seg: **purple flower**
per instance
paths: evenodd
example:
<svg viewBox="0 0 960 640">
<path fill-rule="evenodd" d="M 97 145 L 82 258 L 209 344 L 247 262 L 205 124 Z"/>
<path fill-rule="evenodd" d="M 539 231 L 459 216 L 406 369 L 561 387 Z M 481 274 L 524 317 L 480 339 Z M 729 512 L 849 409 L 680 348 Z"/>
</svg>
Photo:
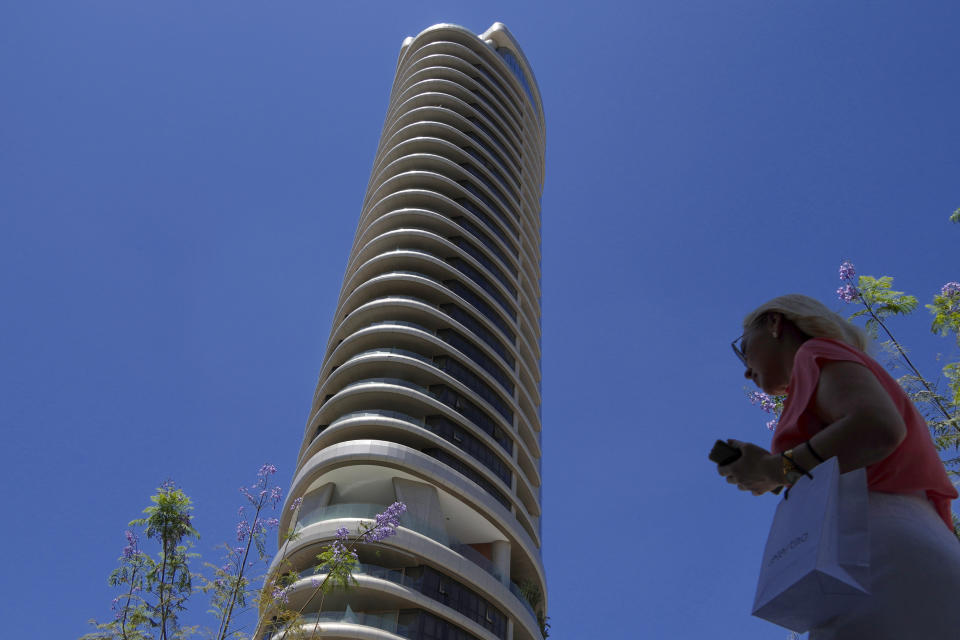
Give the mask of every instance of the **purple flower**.
<svg viewBox="0 0 960 640">
<path fill-rule="evenodd" d="M 345 527 L 339 527 L 336 532 L 337 539 L 342 542 L 346 542 L 349 536 L 349 530 Z"/>
<path fill-rule="evenodd" d="M 282 498 L 282 489 L 278 486 L 274 486 L 270 493 L 270 499 L 272 503 L 274 508 L 275 508 Z"/>
<path fill-rule="evenodd" d="M 848 261 L 844 261 L 839 268 L 839 278 L 844 281 L 852 279 L 855 275 L 855 269 L 853 264 Z"/>
<path fill-rule="evenodd" d="M 277 472 L 277 470 L 275 466 L 271 464 L 264 464 L 260 469 L 257 474 L 259 478 L 264 478 Z"/>
<path fill-rule="evenodd" d="M 251 529 L 249 523 L 245 520 L 243 520 L 238 523 L 236 531 L 237 539 L 238 542 L 244 542 L 251 533 Z"/>
<path fill-rule="evenodd" d="M 310 582 L 311 586 L 317 588 L 321 586 L 322 582 L 319 577 L 314 576 L 310 578 Z"/>
<path fill-rule="evenodd" d="M 407 508 L 405 504 L 401 502 L 395 502 L 383 511 L 375 516 L 376 520 L 375 525 L 362 534 L 363 539 L 369 542 L 374 542 L 382 540 L 396 534 L 396 530 L 399 525 L 399 520 Z"/>
<path fill-rule="evenodd" d="M 852 285 L 848 284 L 838 288 L 836 292 L 839 299 L 848 303 L 852 302 L 858 299 L 859 295 L 856 290 Z"/>
<path fill-rule="evenodd" d="M 281 602 L 285 604 L 288 603 L 289 598 L 288 594 L 287 589 L 277 586 L 272 590 L 272 596 L 275 601 Z"/>
<path fill-rule="evenodd" d="M 122 549 L 122 554 L 125 559 L 129 559 L 139 554 L 138 543 L 139 541 L 137 536 L 132 531 L 126 530 L 125 534 L 128 544 Z"/>
<path fill-rule="evenodd" d="M 771 420 L 766 423 L 766 428 L 771 431 L 775 431 L 778 421 L 776 418 Z"/>
<path fill-rule="evenodd" d="M 279 525 L 279 520 L 274 517 L 267 519 L 265 525 L 266 523 L 267 528 L 277 528 Z"/>
<path fill-rule="evenodd" d="M 940 295 L 950 298 L 957 296 L 960 296 L 960 282 L 953 281 L 945 284 L 941 289 Z"/>
<path fill-rule="evenodd" d="M 303 499 L 303 497 L 298 497 L 292 502 L 290 507 L 290 511 L 294 511 L 300 507 L 302 503 Z"/>
<path fill-rule="evenodd" d="M 775 413 L 777 408 L 775 399 L 764 392 L 756 391 L 752 391 L 749 396 L 751 404 L 755 405 L 759 404 L 762 410 L 768 413 Z"/>
</svg>

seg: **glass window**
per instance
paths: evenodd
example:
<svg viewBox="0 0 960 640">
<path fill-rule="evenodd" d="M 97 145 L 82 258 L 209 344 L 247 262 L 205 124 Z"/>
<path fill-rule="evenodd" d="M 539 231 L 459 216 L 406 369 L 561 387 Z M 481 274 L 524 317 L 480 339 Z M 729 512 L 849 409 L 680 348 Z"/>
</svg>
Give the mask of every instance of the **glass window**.
<svg viewBox="0 0 960 640">
<path fill-rule="evenodd" d="M 525 74 L 520 63 L 510 49 L 503 47 L 498 47 L 497 51 L 507 64 L 524 89 L 530 99 L 531 103 L 536 104 Z"/>
<path fill-rule="evenodd" d="M 458 216 L 451 219 L 471 234 L 475 239 L 476 237 L 480 242 L 500 259 L 503 264 L 507 266 L 508 271 L 516 278 L 518 275 L 518 270 L 514 269 L 511 263 L 503 252 L 490 237 L 465 217 Z"/>
<path fill-rule="evenodd" d="M 496 301 L 511 319 L 516 320 L 517 313 L 506 297 L 481 273 L 471 265 L 458 257 L 446 258 L 445 261 L 471 280 Z"/>
<path fill-rule="evenodd" d="M 429 390 L 439 401 L 456 411 L 496 440 L 511 456 L 513 452 L 513 441 L 501 427 L 482 409 L 446 385 L 432 385 Z"/>
<path fill-rule="evenodd" d="M 513 240 L 509 238 L 500 226 L 493 221 L 490 217 L 471 201 L 467 198 L 457 198 L 453 201 L 471 213 L 476 217 L 489 229 L 500 238 L 514 256 L 518 256 L 519 252 L 515 245 Z"/>
<path fill-rule="evenodd" d="M 464 326 L 480 338 L 502 357 L 511 370 L 515 367 L 515 359 L 508 350 L 506 346 L 489 330 L 472 315 L 455 304 L 451 303 L 440 304 L 440 309 L 449 316 Z M 510 338 L 515 341 L 515 337 Z"/>
<path fill-rule="evenodd" d="M 462 187 L 478 199 L 492 211 L 500 219 L 511 234 L 516 237 L 518 233 L 517 229 L 513 222 L 506 214 L 501 207 L 496 204 L 471 182 L 466 180 L 456 181 Z"/>
<path fill-rule="evenodd" d="M 436 335 L 449 344 L 466 355 L 475 363 L 496 379 L 509 394 L 513 396 L 515 387 L 507 373 L 491 358 L 472 342 L 452 329 L 442 329 L 437 331 Z"/>
<path fill-rule="evenodd" d="M 506 320 L 488 304 L 477 295 L 473 291 L 457 280 L 445 280 L 442 284 L 469 303 L 485 317 L 493 323 L 508 337 L 511 342 L 515 343 L 516 339 L 516 335 Z"/>
</svg>

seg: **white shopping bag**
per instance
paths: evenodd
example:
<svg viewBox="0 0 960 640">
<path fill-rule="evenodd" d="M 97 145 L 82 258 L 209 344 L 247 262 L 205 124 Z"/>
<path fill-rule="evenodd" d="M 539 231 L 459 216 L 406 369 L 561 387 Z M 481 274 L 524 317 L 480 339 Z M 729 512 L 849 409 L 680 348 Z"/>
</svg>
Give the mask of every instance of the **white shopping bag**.
<svg viewBox="0 0 960 640">
<path fill-rule="evenodd" d="M 865 468 L 840 475 L 837 458 L 831 458 L 811 471 L 812 479 L 803 476 L 790 490 L 778 506 L 764 552 L 752 614 L 796 632 L 804 632 L 850 609 L 869 596 L 869 562 L 868 503 Z"/>
</svg>

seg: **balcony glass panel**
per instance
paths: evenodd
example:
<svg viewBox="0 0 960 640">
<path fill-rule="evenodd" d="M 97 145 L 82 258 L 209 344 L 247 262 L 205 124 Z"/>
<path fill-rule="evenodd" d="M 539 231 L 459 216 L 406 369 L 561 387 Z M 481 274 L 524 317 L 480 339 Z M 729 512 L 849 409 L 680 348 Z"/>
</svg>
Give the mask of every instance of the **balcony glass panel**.
<svg viewBox="0 0 960 640">
<path fill-rule="evenodd" d="M 518 80 L 530 99 L 532 105 L 536 103 L 522 67 L 510 49 L 503 47 L 498 47 L 497 51 Z"/>
<path fill-rule="evenodd" d="M 468 302 L 489 320 L 494 324 L 508 337 L 510 341 L 515 343 L 516 336 L 505 319 L 496 311 L 471 290 L 457 280 L 446 280 L 442 284 Z"/>
<path fill-rule="evenodd" d="M 513 175 L 511 167 L 498 152 L 490 147 L 482 138 L 472 131 L 469 131 L 465 134 L 484 151 L 492 157 L 500 167 L 502 169 L 509 175 Z"/>
<path fill-rule="evenodd" d="M 376 565 L 361 563 L 356 572 L 392 582 L 416 590 L 442 602 L 431 593 L 434 580 L 445 579 L 451 582 L 456 582 L 446 575 L 428 567 L 399 570 L 390 569 Z M 469 545 L 463 543 L 411 516 L 408 512 L 401 519 L 401 526 L 418 532 L 446 546 L 472 562 L 499 580 L 503 577 L 484 555 Z M 298 527 L 303 527 L 323 521 L 344 518 L 355 518 L 374 519 L 376 514 L 386 509 L 386 505 L 352 503 L 339 505 L 328 505 L 305 516 L 302 506 L 297 522 Z M 511 582 L 509 588 L 512 593 L 535 618 L 536 614 L 518 586 Z M 313 569 L 305 569 L 299 573 L 300 578 L 308 579 L 316 575 Z M 503 615 L 500 611 L 480 596 L 476 596 L 490 609 L 496 614 Z M 424 573 L 432 570 L 437 576 L 433 579 L 425 579 Z M 494 630 L 486 621 L 477 620 L 481 625 Z"/>
<path fill-rule="evenodd" d="M 513 412 L 499 394 L 471 370 L 458 361 L 448 356 L 438 356 L 433 359 L 433 365 L 447 373 L 455 379 L 462 383 L 494 407 L 509 423 L 513 423 Z"/>
<path fill-rule="evenodd" d="M 469 181 L 466 180 L 456 181 L 462 187 L 478 199 L 499 218 L 514 237 L 518 234 L 515 224 L 499 205 L 498 205 L 478 188 Z"/>
<path fill-rule="evenodd" d="M 469 163 L 462 163 L 460 166 L 487 187 L 494 195 L 504 207 L 513 207 L 501 190 L 488 179 L 484 174 Z"/>
<path fill-rule="evenodd" d="M 511 319 L 516 320 L 517 315 L 516 311 L 508 300 L 484 275 L 464 260 L 457 257 L 446 258 L 445 261 L 476 284 L 495 300 L 503 309 Z"/>
<path fill-rule="evenodd" d="M 455 470 L 479 486 L 487 493 L 509 510 L 511 506 L 509 499 L 490 482 L 462 461 L 443 450 L 435 448 L 422 449 L 422 452 Z"/>
<path fill-rule="evenodd" d="M 400 624 L 409 629 L 413 640 L 478 640 L 476 637 L 446 620 L 422 610 L 404 610 L 399 613 L 398 620 Z"/>
<path fill-rule="evenodd" d="M 420 640 L 414 631 L 405 625 L 401 625 L 397 623 L 399 612 L 397 610 L 373 613 L 357 612 L 349 609 L 345 611 L 325 611 L 321 613 L 305 613 L 301 615 L 299 623 L 301 627 L 320 624 L 327 623 L 343 623 L 360 625 L 380 629 L 413 640 Z M 269 640 L 276 634 L 277 638 L 286 637 L 278 632 L 282 627 L 278 625 L 269 625 L 262 637 L 263 640 Z M 313 637 L 309 631 L 305 637 Z"/>
<path fill-rule="evenodd" d="M 508 271 L 516 278 L 518 275 L 518 270 L 514 269 L 511 263 L 503 252 L 488 235 L 467 219 L 461 216 L 458 216 L 452 219 L 455 222 L 483 244 L 488 249 L 499 258 L 502 263 L 507 266 Z"/>
<path fill-rule="evenodd" d="M 514 133 L 508 128 L 501 127 L 497 120 L 485 106 L 481 106 L 477 101 L 467 103 L 470 107 L 481 115 L 486 121 L 490 122 L 502 139 L 519 158 L 523 155 L 514 141 L 507 132 Z"/>
<path fill-rule="evenodd" d="M 503 640 L 506 636 L 507 618 L 503 612 L 468 587 L 444 573 L 427 566 L 410 567 L 405 569 L 391 569 L 370 563 L 359 563 L 353 571 L 354 575 L 362 575 L 388 581 L 424 595 L 454 610 L 486 628 Z M 318 578 L 322 580 L 325 574 L 318 575 L 313 568 L 299 572 L 299 578 L 304 579 Z M 519 589 L 513 584 L 510 591 L 516 596 Z M 528 603 L 521 599 L 522 603 L 529 607 Z"/>
<path fill-rule="evenodd" d="M 376 348 L 357 353 L 351 356 L 351 359 L 363 356 L 380 354 L 389 355 L 399 355 L 412 358 L 430 365 L 435 365 L 432 359 L 415 352 L 408 350 L 396 348 Z"/>
<path fill-rule="evenodd" d="M 401 518 L 400 525 L 423 535 L 459 553 L 499 579 L 500 575 L 494 569 L 492 564 L 483 555 L 439 528 L 435 527 L 426 521 L 407 512 Z M 304 527 L 317 523 L 338 519 L 353 518 L 374 520 L 376 515 L 386 509 L 387 505 L 363 503 L 344 503 L 304 510 L 302 504 L 297 519 L 297 527 Z"/>
<path fill-rule="evenodd" d="M 489 229 L 505 244 L 514 256 L 519 256 L 519 252 L 514 243 L 498 225 L 477 206 L 473 202 L 466 198 L 455 198 L 454 201 L 463 208 L 470 212 L 482 222 Z"/>
<path fill-rule="evenodd" d="M 522 128 L 518 123 L 516 119 L 504 113 L 501 107 L 501 103 L 493 101 L 479 91 L 471 90 L 472 95 L 483 104 L 484 109 L 480 110 L 492 123 L 495 119 L 489 116 L 493 114 L 498 118 L 504 122 L 511 133 L 518 139 L 522 139 Z"/>
<path fill-rule="evenodd" d="M 505 89 L 498 79 L 482 64 L 474 64 L 474 66 L 492 85 L 496 87 L 503 96 L 506 96 L 510 103 L 519 111 L 521 110 L 513 99 L 511 92 Z"/>
<path fill-rule="evenodd" d="M 465 417 L 472 423 L 487 433 L 502 446 L 507 453 L 513 454 L 513 441 L 505 431 L 481 408 L 455 391 L 444 385 L 432 385 L 429 392 L 438 400 Z"/>
<path fill-rule="evenodd" d="M 515 298 L 517 294 L 517 290 L 500 268 L 481 251 L 477 249 L 474 245 L 460 236 L 448 237 L 449 241 L 479 262 L 506 288 L 511 295 Z"/>
<path fill-rule="evenodd" d="M 449 316 L 464 326 L 476 335 L 501 356 L 512 370 L 515 366 L 515 359 L 508 350 L 506 346 L 487 328 L 470 314 L 453 303 L 440 305 L 441 310 Z"/>
<path fill-rule="evenodd" d="M 509 375 L 490 357 L 472 342 L 452 329 L 440 329 L 436 334 L 442 340 L 462 352 L 494 378 L 508 393 L 512 398 L 515 387 Z"/>
<path fill-rule="evenodd" d="M 472 123 L 475 128 L 487 135 L 504 155 L 508 153 L 506 148 L 503 143 L 499 140 L 498 136 L 477 117 L 472 115 L 469 115 L 465 118 Z"/>
<path fill-rule="evenodd" d="M 512 472 L 505 462 L 490 448 L 466 429 L 443 416 L 435 415 L 427 417 L 423 422 L 422 426 L 460 449 L 492 471 L 508 486 L 512 486 Z"/>
<path fill-rule="evenodd" d="M 471 147 L 460 147 L 466 152 L 476 161 L 487 169 L 494 177 L 509 193 L 513 198 L 519 200 L 519 196 L 515 185 L 509 183 L 498 167 L 496 163 L 490 161 L 481 153 L 477 150 Z"/>
<path fill-rule="evenodd" d="M 420 426 L 424 426 L 424 420 L 398 411 L 374 409 L 376 410 L 353 411 L 342 415 L 330 423 L 331 427 L 348 420 L 366 417 L 383 417 L 401 420 L 415 424 Z"/>
</svg>

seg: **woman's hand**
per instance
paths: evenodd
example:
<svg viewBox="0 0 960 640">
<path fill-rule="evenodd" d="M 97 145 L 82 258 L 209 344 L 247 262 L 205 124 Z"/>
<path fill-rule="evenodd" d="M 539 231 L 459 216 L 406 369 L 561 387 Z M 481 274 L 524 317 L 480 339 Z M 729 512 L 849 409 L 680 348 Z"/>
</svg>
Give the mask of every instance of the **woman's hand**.
<svg viewBox="0 0 960 640">
<path fill-rule="evenodd" d="M 736 484 L 740 490 L 749 491 L 756 495 L 760 495 L 783 485 L 781 458 L 754 444 L 728 439 L 727 443 L 741 450 L 742 456 L 730 464 L 718 467 L 719 474 L 725 477 L 729 483 Z"/>
</svg>

